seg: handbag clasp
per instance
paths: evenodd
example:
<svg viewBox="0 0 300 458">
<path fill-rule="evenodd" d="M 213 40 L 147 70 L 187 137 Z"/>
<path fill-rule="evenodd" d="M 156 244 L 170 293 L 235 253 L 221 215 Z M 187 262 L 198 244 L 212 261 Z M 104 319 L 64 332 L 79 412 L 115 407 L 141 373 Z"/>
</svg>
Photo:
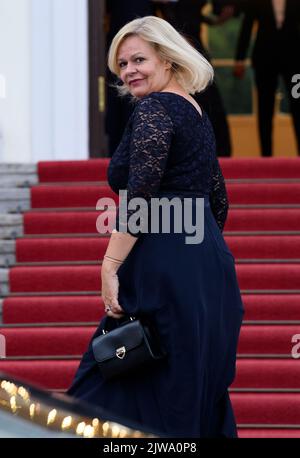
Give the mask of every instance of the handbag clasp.
<svg viewBox="0 0 300 458">
<path fill-rule="evenodd" d="M 116 355 L 119 359 L 123 359 L 124 358 L 126 353 L 126 349 L 124 345 L 123 347 L 121 347 L 117 349 L 116 350 Z"/>
</svg>

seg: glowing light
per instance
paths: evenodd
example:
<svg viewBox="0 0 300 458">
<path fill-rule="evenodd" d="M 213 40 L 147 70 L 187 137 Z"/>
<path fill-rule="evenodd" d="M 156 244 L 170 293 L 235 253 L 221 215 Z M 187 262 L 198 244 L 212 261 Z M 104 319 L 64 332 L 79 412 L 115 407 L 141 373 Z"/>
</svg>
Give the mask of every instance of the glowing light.
<svg viewBox="0 0 300 458">
<path fill-rule="evenodd" d="M 62 422 L 61 428 L 64 429 L 69 428 L 71 426 L 72 422 L 72 417 L 70 416 L 68 416 L 64 418 Z"/>
<path fill-rule="evenodd" d="M 85 425 L 83 436 L 84 434 L 84 438 L 85 437 L 91 438 L 94 437 L 94 429 L 91 425 L 87 425 L 86 427 Z"/>
<path fill-rule="evenodd" d="M 48 415 L 47 421 L 47 425 L 49 425 L 55 421 L 57 415 L 57 411 L 58 410 L 54 409 L 50 411 Z"/>
<path fill-rule="evenodd" d="M 36 404 L 34 403 L 32 403 L 29 408 L 30 416 L 32 418 L 34 417 L 36 409 Z"/>
<path fill-rule="evenodd" d="M 16 412 L 17 409 L 16 398 L 17 397 L 13 396 L 10 398 L 10 402 L 11 410 L 14 412 Z"/>
<path fill-rule="evenodd" d="M 85 426 L 86 426 L 85 422 L 80 422 L 82 423 L 79 423 L 76 429 L 76 434 L 81 435 L 84 433 Z"/>
<path fill-rule="evenodd" d="M 104 437 L 108 435 L 108 432 L 110 428 L 110 426 L 109 422 L 104 422 L 106 423 L 103 423 L 102 427 L 103 435 Z"/>
</svg>

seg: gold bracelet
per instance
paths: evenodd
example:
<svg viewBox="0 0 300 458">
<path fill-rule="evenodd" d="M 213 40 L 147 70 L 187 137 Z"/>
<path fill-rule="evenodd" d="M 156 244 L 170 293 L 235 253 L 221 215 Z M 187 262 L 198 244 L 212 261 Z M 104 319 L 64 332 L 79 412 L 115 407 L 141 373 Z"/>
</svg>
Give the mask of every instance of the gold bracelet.
<svg viewBox="0 0 300 458">
<path fill-rule="evenodd" d="M 104 255 L 104 258 L 110 259 L 113 263 L 114 262 L 122 264 L 124 262 L 120 260 L 118 260 L 107 255 Z"/>
</svg>

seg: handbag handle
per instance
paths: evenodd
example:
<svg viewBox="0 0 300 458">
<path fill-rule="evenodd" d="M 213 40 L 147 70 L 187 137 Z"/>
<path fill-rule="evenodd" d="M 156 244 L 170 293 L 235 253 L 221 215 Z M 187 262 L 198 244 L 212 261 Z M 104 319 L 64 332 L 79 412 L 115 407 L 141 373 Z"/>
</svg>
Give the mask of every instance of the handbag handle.
<svg viewBox="0 0 300 458">
<path fill-rule="evenodd" d="M 110 331 L 107 331 L 104 329 L 103 328 L 102 333 L 104 335 L 106 334 Z M 136 318 L 131 316 L 129 317 L 130 321 L 134 321 L 135 319 Z M 119 323 L 117 321 L 117 323 L 119 327 Z"/>
</svg>

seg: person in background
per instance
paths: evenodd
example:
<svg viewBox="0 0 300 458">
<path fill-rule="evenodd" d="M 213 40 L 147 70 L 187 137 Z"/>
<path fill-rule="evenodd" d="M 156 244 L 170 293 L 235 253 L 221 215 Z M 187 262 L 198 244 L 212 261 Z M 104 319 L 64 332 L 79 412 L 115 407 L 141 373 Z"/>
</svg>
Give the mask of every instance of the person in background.
<svg viewBox="0 0 300 458">
<path fill-rule="evenodd" d="M 155 3 L 162 13 L 163 17 L 169 22 L 178 30 L 185 35 L 190 42 L 210 61 L 210 57 L 203 43 L 201 36 L 201 25 L 205 24 L 210 26 L 221 25 L 237 13 L 237 6 L 234 0 L 214 0 L 212 3 L 214 14 L 208 16 L 203 13 L 203 8 L 208 4 L 208 0 L 180 0 L 170 1 L 156 1 Z M 195 99 L 205 110 L 209 116 L 213 126 L 216 138 L 218 156 L 230 156 L 232 152 L 232 148 L 229 127 L 223 102 L 220 92 L 214 81 L 204 92 L 194 94 Z"/>
<path fill-rule="evenodd" d="M 114 84 L 123 84 L 120 80 L 107 69 L 106 75 L 107 89 L 106 97 L 107 101 L 107 106 L 105 120 L 105 130 L 108 136 L 108 153 L 111 158 L 120 141 L 126 124 L 133 110 L 133 106 L 130 102 L 130 97 L 120 98 L 114 88 Z M 106 0 L 106 11 L 108 16 L 109 28 L 106 38 L 106 50 L 108 51 L 110 45 L 113 38 L 119 29 L 124 25 L 137 17 L 146 16 L 152 14 L 152 4 L 150 0 Z"/>
<path fill-rule="evenodd" d="M 252 56 L 252 64 L 254 72 L 258 98 L 258 126 L 262 156 L 269 157 L 273 155 L 273 143 L 272 139 L 275 96 L 278 85 L 278 77 L 282 76 L 287 90 L 299 154 L 300 154 L 300 100 L 292 97 L 292 75 L 299 73 L 300 65 L 300 54 L 297 46 L 300 42 L 300 0 L 244 0 L 243 6 L 245 13 L 241 27 L 236 52 L 234 74 L 236 78 L 243 78 L 245 73 L 245 61 L 250 44 L 253 25 L 257 20 L 258 26 Z"/>
</svg>

